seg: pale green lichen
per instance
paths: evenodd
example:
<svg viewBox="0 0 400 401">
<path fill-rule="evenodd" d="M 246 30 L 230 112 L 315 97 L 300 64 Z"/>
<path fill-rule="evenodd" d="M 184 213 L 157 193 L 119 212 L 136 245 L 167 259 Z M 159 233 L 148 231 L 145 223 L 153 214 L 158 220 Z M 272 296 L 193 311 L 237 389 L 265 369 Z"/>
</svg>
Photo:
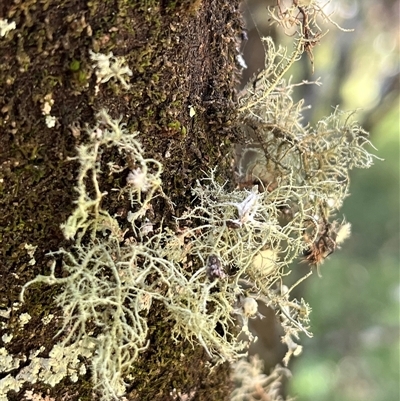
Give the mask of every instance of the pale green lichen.
<svg viewBox="0 0 400 401">
<path fill-rule="evenodd" d="M 6 373 L 18 368 L 22 362 L 20 359 L 9 354 L 6 348 L 2 347 L 0 350 L 0 373 Z M 9 374 L 0 379 L 0 401 L 8 401 L 7 394 L 10 390 L 19 391 L 23 384 L 10 374 Z"/>
<path fill-rule="evenodd" d="M 95 350 L 91 360 L 91 367 L 94 384 L 105 399 L 117 398 L 124 393 L 127 373 L 140 352 L 146 348 L 147 334 L 147 317 L 153 299 L 163 302 L 168 313 L 167 319 L 175 321 L 173 335 L 178 340 L 183 338 L 203 346 L 211 357 L 217 357 L 221 360 L 234 360 L 247 345 L 230 332 L 234 322 L 232 313 L 238 289 L 236 282 L 208 280 L 205 267 L 194 275 L 187 270 L 184 261 L 184 252 L 179 255 L 178 238 L 174 233 L 161 227 L 151 236 L 144 237 L 140 229 L 141 220 L 156 192 L 163 194 L 160 187 L 161 164 L 154 160 L 144 158 L 143 151 L 134 134 L 127 133 L 119 120 L 114 120 L 103 110 L 98 116 L 99 123 L 92 129 L 88 130 L 91 142 L 78 148 L 78 159 L 81 165 L 77 188 L 79 196 L 76 209 L 62 228 L 67 239 L 77 237 L 73 252 L 59 251 L 51 255 L 63 255 L 63 269 L 69 276 L 62 278 L 56 278 L 53 264 L 50 276 L 39 276 L 25 285 L 21 294 L 22 300 L 26 289 L 34 283 L 59 284 L 63 286 L 63 290 L 55 301 L 64 311 L 64 325 L 61 331 L 68 333 L 62 342 L 65 346 L 82 341 L 92 344 Z M 127 186 L 121 193 L 127 193 L 131 200 L 132 208 L 130 222 L 140 241 L 123 241 L 123 234 L 116 220 L 101 208 L 102 193 L 98 185 L 102 148 L 114 146 L 138 165 L 136 173 L 146 176 L 128 179 Z M 88 178 L 95 189 L 94 196 L 90 196 L 87 189 Z M 82 245 L 81 241 L 86 232 L 91 239 L 87 245 Z M 111 172 L 120 172 L 123 167 L 109 164 Z M 225 334 L 218 334 L 215 329 L 219 324 Z M 108 230 L 109 234 L 104 237 L 103 230 Z"/>
<path fill-rule="evenodd" d="M 45 316 L 41 319 L 44 326 L 45 325 L 46 325 L 50 323 L 54 317 L 54 314 L 47 314 L 49 315 Z"/>
<path fill-rule="evenodd" d="M 55 344 L 49 353 L 49 357 L 39 357 L 38 355 L 44 351 L 44 346 L 37 350 L 32 351 L 27 359 L 29 363 L 21 369 L 15 377 L 21 383 L 33 383 L 40 382 L 54 386 L 67 377 L 73 382 L 78 380 L 78 375 L 82 375 L 86 373 L 86 366 L 79 358 L 88 358 L 92 356 L 92 345 L 83 341 L 77 341 L 70 345 L 66 345 L 61 343 Z"/>
<path fill-rule="evenodd" d="M 155 229 L 145 214 L 156 195 L 165 196 L 161 188 L 162 164 L 153 159 L 146 159 L 136 133 L 129 133 L 120 120 L 114 120 L 103 110 L 97 115 L 97 124 L 92 128 L 86 128 L 91 141 L 78 147 L 79 175 L 76 189 L 78 193 L 77 206 L 62 228 L 67 239 L 76 239 L 72 251 L 60 250 L 50 256 L 62 256 L 65 277 L 57 278 L 54 263 L 49 276 L 38 276 L 24 286 L 21 295 L 22 299 L 27 288 L 38 283 L 62 285 L 62 290 L 55 300 L 64 312 L 64 324 L 59 334 L 64 336 L 57 349 L 62 350 L 64 359 L 73 358 L 69 366 L 77 366 L 79 352 L 72 349 L 83 342 L 90 351 L 90 368 L 94 386 L 105 401 L 123 396 L 129 381 L 129 372 L 140 352 L 147 348 L 148 318 L 154 299 L 163 304 L 167 313 L 165 319 L 174 321 L 172 336 L 178 341 L 184 339 L 202 346 L 215 363 L 226 360 L 233 362 L 245 354 L 249 342 L 240 338 L 233 326 L 238 325 L 250 341 L 254 339 L 248 328 L 248 319 L 257 316 L 256 299 L 275 309 L 285 331 L 283 339 L 289 349 L 283 362 L 288 363 L 290 356 L 301 353 L 301 347 L 295 341 L 301 331 L 311 336 L 308 330 L 310 307 L 302 300 L 289 299 L 292 290 L 281 284 L 283 275 L 288 274 L 288 264 L 310 246 L 310 237 L 303 235 L 311 221 L 318 225 L 318 213 L 336 208 L 347 193 L 347 170 L 331 160 L 339 160 L 348 167 L 368 164 L 373 161 L 363 147 L 367 140 L 360 140 L 359 129 L 351 125 L 338 125 L 336 115 L 330 118 L 332 123 L 321 123 L 316 133 L 309 128 L 296 137 L 293 129 L 283 138 L 274 134 L 272 127 L 260 133 L 269 135 L 268 150 L 275 167 L 269 171 L 272 181 L 264 182 L 266 190 L 257 186 L 229 191 L 214 178 L 214 171 L 192 189 L 196 199 L 191 208 L 177 220 L 177 232 L 158 225 Z M 136 167 L 128 173 L 126 188 L 119 189 L 121 196 L 128 195 L 131 201 L 131 210 L 128 216 L 135 237 L 126 239 L 116 219 L 100 206 L 104 194 L 99 187 L 99 178 L 102 173 L 102 153 L 108 147 L 114 147 Z M 82 369 L 62 366 L 52 350 L 49 363 L 44 363 L 43 358 L 35 359 L 18 377 L 31 382 L 34 376 L 48 384 L 54 385 L 67 375 L 76 380 Z M 120 173 L 128 167 L 110 162 L 108 166 L 110 174 Z M 292 211 L 282 225 L 282 208 L 288 208 Z M 310 154 L 314 155 L 319 164 L 304 164 Z M 340 201 L 333 204 L 327 202 L 333 195 Z M 87 190 L 89 181 L 94 191 Z"/>
<path fill-rule="evenodd" d="M 34 255 L 37 248 L 37 246 L 33 246 L 32 244 L 25 243 L 24 246 L 30 258 L 30 261 L 27 263 L 31 266 L 35 265 L 36 263 L 36 261 Z"/>
<path fill-rule="evenodd" d="M 80 166 L 76 191 L 78 192 L 77 207 L 62 227 L 64 235 L 67 239 L 73 239 L 78 232 L 77 243 L 89 228 L 93 239 L 98 230 L 109 229 L 117 238 L 123 238 L 117 222 L 110 214 L 99 206 L 104 194 L 100 191 L 98 179 L 101 174 L 100 155 L 100 148 L 115 147 L 120 153 L 133 158 L 146 178 L 146 195 L 142 198 L 143 187 L 128 186 L 126 190 L 134 203 L 133 196 L 141 206 L 131 219 L 134 220 L 143 215 L 150 201 L 161 184 L 160 178 L 162 170 L 161 165 L 158 161 L 151 159 L 146 159 L 141 145 L 137 140 L 137 132 L 129 133 L 120 120 L 114 120 L 103 110 L 98 113 L 96 126 L 86 129 L 91 139 L 90 143 L 81 145 L 77 148 L 78 155 L 75 159 L 79 160 Z M 120 172 L 127 166 L 118 166 L 110 162 L 108 167 L 111 174 Z M 87 180 L 94 187 L 94 195 L 89 194 Z"/>
<path fill-rule="evenodd" d="M 18 380 L 14 378 L 11 374 L 8 374 L 8 375 L 1 379 L 0 380 L 0 401 L 8 401 L 7 393 L 10 391 L 14 391 L 17 392 L 21 389 L 22 385 L 22 383 Z"/>
<path fill-rule="evenodd" d="M 252 356 L 249 361 L 242 359 L 235 363 L 232 368 L 232 379 L 235 385 L 235 389 L 231 394 L 230 401 L 256 401 L 260 400 L 279 401 L 283 401 L 282 392 L 283 381 L 290 377 L 291 375 L 289 370 L 278 366 L 267 376 L 263 371 L 263 364 L 258 356 Z"/>
<path fill-rule="evenodd" d="M 76 208 L 62 226 L 64 236 L 75 242 L 69 251 L 62 249 L 49 255 L 62 260 L 63 276 L 58 278 L 54 263 L 48 276 L 40 275 L 23 286 L 21 300 L 31 285 L 42 283 L 62 286 L 55 302 L 64 311 L 60 342 L 50 351 L 49 358 L 40 358 L 36 352 L 29 357 L 30 362 L 17 376 L 22 382 L 40 380 L 52 386 L 66 377 L 74 381 L 87 370 L 78 357 L 87 357 L 94 387 L 105 401 L 120 398 L 134 379 L 130 374 L 135 361 L 148 344 L 148 320 L 155 300 L 165 308 L 164 319 L 174 322 L 171 336 L 177 341 L 186 340 L 197 346 L 202 346 L 213 362 L 236 361 L 245 354 L 249 343 L 254 339 L 248 328 L 248 320 L 258 316 L 258 303 L 262 302 L 274 309 L 284 331 L 282 340 L 289 347 L 283 363 L 303 350 L 297 342 L 301 331 L 309 336 L 309 307 L 305 301 L 292 298 L 292 290 L 298 283 L 288 288 L 284 283 L 284 276 L 290 273 L 290 263 L 304 253 L 310 265 L 316 265 L 340 244 L 349 232 L 349 225 L 338 221 L 335 215 L 348 194 L 349 170 L 354 167 L 369 167 L 374 159 L 365 148 L 369 144 L 366 133 L 346 115 L 337 110 L 314 127 L 301 124 L 302 103 L 292 101 L 293 84 L 283 77 L 307 45 L 301 37 L 290 55 L 282 48 L 276 49 L 271 39 L 267 39 L 267 64 L 256 85 L 249 85 L 239 96 L 239 113 L 243 130 L 250 131 L 253 143 L 247 145 L 236 162 L 238 187 L 230 191 L 216 179 L 214 169 L 192 188 L 195 200 L 176 221 L 175 231 L 152 221 L 147 213 L 156 197 L 162 196 L 173 211 L 172 203 L 162 190 L 162 162 L 145 157 L 137 132 L 130 132 L 120 119 L 113 119 L 104 109 L 97 114 L 95 126 L 85 128 L 90 141 L 78 147 L 76 159 L 79 163 Z M 121 197 L 129 197 L 131 205 L 127 220 L 131 227 L 128 238 L 116 218 L 103 208 L 102 201 L 107 194 L 100 188 L 100 177 L 106 169 L 108 174 L 126 174 L 126 186 L 116 189 Z M 130 71 L 110 55 L 96 55 L 92 53 L 99 84 L 114 77 L 127 87 L 123 75 Z M 233 394 L 233 399 L 253 399 L 246 395 L 257 380 L 262 382 L 268 396 L 278 400 L 276 388 L 282 368 L 270 377 L 262 376 L 258 362 L 254 362 L 257 372 L 249 385 L 242 383 L 243 389 Z M 106 165 L 102 159 L 105 149 L 116 149 L 127 162 L 120 164 L 111 161 Z M 250 164 L 243 161 L 250 152 L 255 158 Z M 238 363 L 239 376 L 249 368 Z"/>
<path fill-rule="evenodd" d="M 5 344 L 9 343 L 12 339 L 13 338 L 13 334 L 9 334 L 5 333 L 1 338 L 4 344 Z"/>
<path fill-rule="evenodd" d="M 10 22 L 9 23 L 7 19 L 0 19 L 0 35 L 1 37 L 5 37 L 7 34 L 7 33 L 16 28 L 16 24 L 14 21 Z"/>
<path fill-rule="evenodd" d="M 108 82 L 111 79 L 116 79 L 125 89 L 129 89 L 130 85 L 126 81 L 124 75 L 132 76 L 132 70 L 128 66 L 124 65 L 125 61 L 124 59 L 119 57 L 115 57 L 111 51 L 108 55 L 98 53 L 94 53 L 93 51 L 89 51 L 91 60 L 97 62 L 93 66 L 96 71 L 97 80 L 97 84 L 104 83 Z"/>
<path fill-rule="evenodd" d="M 18 320 L 19 318 L 19 324 L 22 326 L 26 325 L 31 319 L 31 316 L 27 313 L 22 313 L 21 315 L 20 313 Z"/>
<path fill-rule="evenodd" d="M 20 362 L 18 359 L 9 354 L 6 348 L 2 347 L 1 349 L 0 347 L 0 372 L 7 372 L 11 370 L 15 369 L 19 366 Z"/>
</svg>

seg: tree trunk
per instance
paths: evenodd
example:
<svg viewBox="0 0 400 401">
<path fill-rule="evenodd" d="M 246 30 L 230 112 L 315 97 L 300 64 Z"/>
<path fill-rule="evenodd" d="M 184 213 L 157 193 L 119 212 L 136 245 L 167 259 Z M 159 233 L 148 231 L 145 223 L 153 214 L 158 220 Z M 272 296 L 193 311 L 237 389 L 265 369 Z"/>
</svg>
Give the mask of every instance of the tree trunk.
<svg viewBox="0 0 400 401">
<path fill-rule="evenodd" d="M 191 189 L 200 177 L 217 165 L 223 181 L 231 176 L 230 151 L 236 140 L 235 87 L 239 78 L 235 59 L 242 26 L 237 0 L 165 0 L 161 1 L 97 0 L 26 0 L 10 2 L 6 0 L 0 4 L 0 19 L 15 23 L 15 27 L 0 38 L 0 239 L 1 243 L 0 286 L 2 318 L 1 335 L 13 332 L 12 341 L 3 344 L 9 354 L 18 359 L 26 359 L 31 351 L 41 349 L 40 356 L 45 357 L 57 340 L 53 338 L 61 326 L 62 310 L 56 310 L 53 300 L 60 287 L 44 286 L 30 290 L 23 304 L 19 304 L 20 287 L 39 274 L 48 274 L 50 259 L 46 253 L 71 247 L 71 241 L 65 239 L 60 228 L 74 208 L 77 162 L 69 159 L 76 156 L 76 147 L 88 138 L 77 126 L 93 126 L 96 113 L 103 108 L 114 118 L 121 117 L 130 132 L 138 131 L 146 155 L 163 163 L 162 186 L 165 196 L 157 199 L 152 210 L 154 222 L 174 227 L 174 216 L 180 216 L 193 199 Z M 138 358 L 132 369 L 133 380 L 126 397 L 133 400 L 160 400 L 181 399 L 178 394 L 193 395 L 193 400 L 224 400 L 230 391 L 229 366 L 225 363 L 210 370 L 204 350 L 185 341 L 175 343 L 170 336 L 172 322 L 163 320 L 163 308 L 154 303 L 149 316 L 149 346 Z M 56 400 L 90 400 L 93 392 L 89 372 L 75 383 L 66 378 L 53 388 L 39 383 L 26 383 L 17 392 L 9 391 L 8 400 L 21 400 L 27 389 L 40 393 L 47 392 Z M 127 170 L 117 176 L 101 175 L 101 188 L 107 192 L 101 204 L 112 215 L 118 215 L 122 225 L 129 207 L 129 200 L 120 198 L 114 189 L 125 185 Z M 116 78 L 104 83 L 96 73 L 91 52 L 123 58 L 133 74 L 126 77 L 126 89 Z M 5 370 L 1 377 L 16 376 L 23 366 L 23 361 L 17 368 Z M 105 162 L 118 161 L 121 156 L 112 152 L 105 152 Z M 20 315 L 27 312 L 32 319 L 21 329 Z M 51 314 L 57 316 L 46 326 L 42 320 Z"/>
</svg>

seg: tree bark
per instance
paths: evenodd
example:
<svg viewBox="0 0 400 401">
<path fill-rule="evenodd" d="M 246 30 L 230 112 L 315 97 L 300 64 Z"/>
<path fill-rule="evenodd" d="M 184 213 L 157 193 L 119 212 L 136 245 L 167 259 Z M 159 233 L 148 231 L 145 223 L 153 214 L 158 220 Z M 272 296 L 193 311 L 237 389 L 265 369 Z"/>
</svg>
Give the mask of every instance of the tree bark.
<svg viewBox="0 0 400 401">
<path fill-rule="evenodd" d="M 104 107 L 113 118 L 122 117 L 130 131 L 139 131 L 145 154 L 163 163 L 163 190 L 174 206 L 159 198 L 153 208 L 154 221 L 169 226 L 174 226 L 173 216 L 180 216 L 192 200 L 191 189 L 203 174 L 217 165 L 223 180 L 231 177 L 230 152 L 237 136 L 236 112 L 234 106 L 238 72 L 235 59 L 242 26 L 237 0 L 154 1 L 108 0 L 23 0 L 1 2 L 0 19 L 14 21 L 17 27 L 0 38 L 0 236 L 1 245 L 0 280 L 1 309 L 11 308 L 10 318 L 4 318 L 0 336 L 12 329 L 14 337 L 6 347 L 10 354 L 22 357 L 44 345 L 43 357 L 48 353 L 55 341 L 53 337 L 60 328 L 60 318 L 45 327 L 41 319 L 51 313 L 61 318 L 63 311 L 55 309 L 53 300 L 58 288 L 45 287 L 31 291 L 17 314 L 27 312 L 32 318 L 23 330 L 18 330 L 16 307 L 22 285 L 39 274 L 47 274 L 49 270 L 48 252 L 70 247 L 71 242 L 64 239 L 60 227 L 74 208 L 77 163 L 69 159 L 76 155 L 76 147 L 87 139 L 84 134 L 77 135 L 76 124 L 93 126 L 95 114 Z M 230 390 L 229 367 L 225 364 L 210 370 L 204 351 L 185 342 L 174 343 L 170 335 L 171 323 L 163 320 L 163 309 L 154 304 L 150 316 L 150 346 L 138 358 L 136 366 L 132 367 L 134 382 L 127 395 L 128 400 L 162 400 L 179 399 L 176 394 L 193 394 L 193 400 L 225 400 Z M 90 51 L 124 57 L 133 74 L 129 79 L 130 90 L 122 90 L 120 85 L 111 81 L 97 87 Z M 92 400 L 92 388 L 89 374 L 73 383 L 66 379 L 48 391 L 55 400 Z M 102 205 L 113 215 L 125 216 L 130 202 L 111 190 L 125 185 L 126 170 L 118 178 L 102 176 L 102 186 L 107 192 Z M 26 388 L 41 392 L 47 391 L 47 386 L 37 383 L 22 388 L 19 393 L 10 392 L 8 400 L 21 400 Z M 46 126 L 46 115 L 55 118 L 55 127 Z M 119 154 L 105 154 L 106 161 L 118 160 Z M 32 258 L 29 246 L 37 247 Z M 14 377 L 18 372 L 16 368 L 11 372 Z"/>
</svg>

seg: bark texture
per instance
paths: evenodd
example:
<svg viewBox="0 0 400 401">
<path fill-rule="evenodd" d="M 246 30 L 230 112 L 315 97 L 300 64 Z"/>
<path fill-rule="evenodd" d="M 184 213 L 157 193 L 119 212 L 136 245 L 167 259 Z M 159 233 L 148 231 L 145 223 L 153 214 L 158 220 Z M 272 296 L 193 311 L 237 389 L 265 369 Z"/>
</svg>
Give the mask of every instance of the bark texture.
<svg viewBox="0 0 400 401">
<path fill-rule="evenodd" d="M 122 116 L 129 129 L 139 131 L 141 141 L 148 155 L 164 164 L 163 189 L 174 205 L 173 210 L 161 197 L 153 208 L 154 221 L 173 226 L 172 215 L 179 216 L 192 201 L 191 188 L 203 174 L 218 165 L 224 180 L 231 175 L 229 154 L 238 134 L 234 104 L 238 73 L 235 59 L 242 26 L 237 0 L 156 1 L 152 0 L 22 0 L 0 2 L 0 18 L 15 22 L 17 27 L 0 40 L 0 268 L 0 307 L 12 307 L 17 300 L 21 286 L 38 274 L 46 274 L 49 269 L 48 252 L 71 246 L 63 237 L 60 227 L 74 208 L 76 171 L 77 164 L 68 158 L 75 157 L 75 147 L 85 140 L 84 134 L 74 136 L 76 124 L 93 124 L 96 112 L 105 107 L 114 118 Z M 230 389 L 228 365 L 221 365 L 210 371 L 204 351 L 184 342 L 176 344 L 170 338 L 170 323 L 163 320 L 163 309 L 153 307 L 149 347 L 140 357 L 132 370 L 136 380 L 126 397 L 130 400 L 171 400 L 174 388 L 185 394 L 194 393 L 193 400 L 225 400 Z M 45 345 L 44 357 L 54 343 L 53 335 L 59 330 L 58 320 L 45 327 L 41 319 L 54 309 L 53 299 L 58 289 L 51 287 L 30 291 L 29 296 L 19 311 L 28 313 L 33 317 L 23 331 L 14 330 L 14 338 L 7 348 L 9 353 L 26 353 Z M 126 91 L 115 83 L 102 84 L 97 94 L 90 51 L 124 57 L 133 74 L 130 79 L 131 88 Z M 120 199 L 112 189 L 125 185 L 127 171 L 123 171 L 116 183 L 114 177 L 103 176 L 102 187 L 108 190 L 103 202 L 111 215 L 119 213 L 122 225 L 129 206 L 129 200 Z M 57 400 L 93 400 L 89 375 L 75 383 L 65 380 L 49 392 Z M 56 117 L 56 126 L 48 129 L 43 113 L 46 100 L 52 99 L 51 115 Z M 36 247 L 34 265 L 25 247 L 26 243 Z M 16 315 L 7 320 L 8 328 L 17 328 Z M 21 400 L 25 389 L 9 397 L 10 401 Z M 28 387 L 40 391 L 48 390 L 43 385 L 35 384 Z M 106 154 L 107 160 L 118 161 L 119 154 Z M 195 116 L 189 116 L 189 106 L 195 110 Z"/>
</svg>

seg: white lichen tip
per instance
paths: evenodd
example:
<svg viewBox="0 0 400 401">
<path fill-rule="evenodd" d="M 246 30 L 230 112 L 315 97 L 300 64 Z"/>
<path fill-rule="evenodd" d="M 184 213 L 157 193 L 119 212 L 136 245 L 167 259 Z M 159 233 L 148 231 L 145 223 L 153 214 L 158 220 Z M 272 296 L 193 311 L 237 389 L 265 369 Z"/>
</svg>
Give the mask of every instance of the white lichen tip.
<svg viewBox="0 0 400 401">
<path fill-rule="evenodd" d="M 246 198 L 242 202 L 238 203 L 230 203 L 237 208 L 239 218 L 231 221 L 239 226 L 241 226 L 246 223 L 257 223 L 254 221 L 254 217 L 258 211 L 259 205 L 258 206 L 259 196 L 258 191 L 256 185 Z"/>
<path fill-rule="evenodd" d="M 13 337 L 13 334 L 6 334 L 8 333 L 4 334 L 1 338 L 4 343 L 9 343 Z"/>
<path fill-rule="evenodd" d="M 351 233 L 351 224 L 349 223 L 345 223 L 339 228 L 336 239 L 336 243 L 339 245 L 343 243 L 346 239 L 350 237 Z"/>
<path fill-rule="evenodd" d="M 259 400 L 280 401 L 284 399 L 281 397 L 282 389 L 282 382 L 291 377 L 290 371 L 277 365 L 268 376 L 264 372 L 264 368 L 263 363 L 257 355 L 255 355 L 248 360 L 246 359 L 241 359 L 233 365 L 232 376 L 232 380 L 235 384 L 235 387 L 230 397 L 230 401 L 255 401 Z"/>
<path fill-rule="evenodd" d="M 19 367 L 20 362 L 18 358 L 14 358 L 13 356 L 9 354 L 6 348 L 2 347 L 1 349 L 0 347 L 0 373 L 2 373 L 10 371 Z"/>
<path fill-rule="evenodd" d="M 1 37 L 5 37 L 9 31 L 10 31 L 16 28 L 16 25 L 14 21 L 13 21 L 9 23 L 7 19 L 0 19 L 0 35 Z"/>
<path fill-rule="evenodd" d="M 1 379 L 0 382 L 0 401 L 8 401 L 7 392 L 9 391 L 13 391 L 18 392 L 21 388 L 22 387 L 21 383 L 9 374 L 8 375 Z"/>
<path fill-rule="evenodd" d="M 142 169 L 138 168 L 129 172 L 129 173 L 126 180 L 127 184 L 132 186 L 138 190 L 145 192 L 151 187 L 151 183 L 149 182 L 146 174 Z"/>
<path fill-rule="evenodd" d="M 248 297 L 247 297 L 242 301 L 243 315 L 247 317 L 251 317 L 256 315 L 258 311 L 258 306 L 257 302 L 254 298 Z"/>
<path fill-rule="evenodd" d="M 31 316 L 27 313 L 22 313 L 19 317 L 19 321 L 21 326 L 23 326 L 29 322 L 31 320 Z"/>
<path fill-rule="evenodd" d="M 100 53 L 95 53 L 91 50 L 89 51 L 91 60 L 97 62 L 92 67 L 96 68 L 97 84 L 102 83 L 108 82 L 112 78 L 116 78 L 122 85 L 125 89 L 129 89 L 130 85 L 125 81 L 124 75 L 132 76 L 132 70 L 128 66 L 124 66 L 125 60 L 122 58 L 115 57 L 112 52 L 107 55 Z"/>
<path fill-rule="evenodd" d="M 57 120 L 56 117 L 48 115 L 45 118 L 45 122 L 47 127 L 49 128 L 53 128 L 55 125 Z"/>
</svg>

